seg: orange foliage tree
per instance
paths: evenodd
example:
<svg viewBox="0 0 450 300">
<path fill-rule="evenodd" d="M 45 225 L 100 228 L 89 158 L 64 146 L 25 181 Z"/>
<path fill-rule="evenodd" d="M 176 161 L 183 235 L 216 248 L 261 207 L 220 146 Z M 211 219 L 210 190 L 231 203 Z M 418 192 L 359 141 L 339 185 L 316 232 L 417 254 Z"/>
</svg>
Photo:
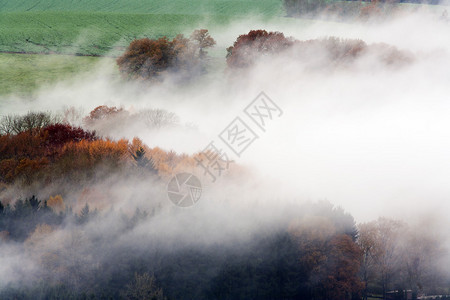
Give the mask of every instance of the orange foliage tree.
<svg viewBox="0 0 450 300">
<path fill-rule="evenodd" d="M 168 152 L 158 148 L 149 149 L 141 140 L 136 138 L 130 143 L 125 139 L 117 141 L 99 138 L 95 133 L 81 128 L 59 123 L 54 123 L 41 128 L 37 127 L 33 130 L 29 130 L 15 134 L 0 134 L 0 183 L 10 184 L 19 180 L 23 183 L 28 185 L 37 180 L 47 183 L 51 182 L 55 179 L 87 180 L 98 174 L 103 175 L 113 171 L 126 170 L 133 173 L 133 166 L 150 171 L 155 174 L 166 177 L 171 176 L 174 172 L 184 170 L 186 166 L 192 168 L 194 161 L 192 157 L 185 155 L 180 155 L 172 151 Z M 104 106 L 99 106 L 90 113 L 85 119 L 85 123 L 94 124 L 98 121 L 109 119 L 113 116 L 124 115 L 128 116 L 128 112 L 120 108 Z M 153 122 L 154 126 L 162 126 L 167 123 L 174 123 L 178 121 L 175 115 L 161 110 L 153 110 L 147 119 Z M 51 198 L 51 202 L 59 200 Z M 64 209 L 63 205 L 59 210 Z"/>
<path fill-rule="evenodd" d="M 63 173 L 77 170 L 92 171 L 95 166 L 99 166 L 101 164 L 106 167 L 113 168 L 119 167 L 121 163 L 127 158 L 128 150 L 128 142 L 124 140 L 115 141 L 105 140 L 88 141 L 84 140 L 79 142 L 71 142 L 64 145 L 60 152 L 57 164 Z"/>
<path fill-rule="evenodd" d="M 213 46 L 216 44 L 215 40 L 209 35 L 209 33 L 207 29 L 199 29 L 201 30 L 196 30 L 192 33 L 190 38 L 196 45 L 198 49 L 199 53 L 199 57 L 201 58 L 205 57 L 207 53 L 205 49 Z"/>
<path fill-rule="evenodd" d="M 361 252 L 357 246 L 348 235 L 342 234 L 333 237 L 327 244 L 327 262 L 322 270 L 324 275 L 319 287 L 325 295 L 324 299 L 351 299 L 360 298 L 362 290 L 364 286 L 358 276 L 360 265 Z"/>
<path fill-rule="evenodd" d="M 328 218 L 324 216 L 310 216 L 293 222 L 290 227 L 290 232 L 296 239 L 300 253 L 300 263 L 309 273 L 309 283 L 314 299 L 351 299 L 360 295 L 363 285 L 358 276 L 360 268 L 361 252 L 356 244 L 348 234 L 341 233 L 337 226 Z"/>
<path fill-rule="evenodd" d="M 172 66 L 174 57 L 173 47 L 173 43 L 166 38 L 168 37 L 163 37 L 156 40 L 146 38 L 132 41 L 123 55 L 117 59 L 117 63 L 122 74 L 126 74 L 132 77 L 150 78 Z"/>
<path fill-rule="evenodd" d="M 65 211 L 66 207 L 63 199 L 61 195 L 57 195 L 55 196 L 50 196 L 50 197 L 47 201 L 47 205 L 56 213 L 60 213 Z"/>
<path fill-rule="evenodd" d="M 174 71 L 182 69 L 188 69 L 197 65 L 199 59 L 203 59 L 206 54 L 205 49 L 213 46 L 215 42 L 206 29 L 195 30 L 190 39 L 186 38 L 182 35 L 177 35 L 173 40 L 169 40 L 166 36 L 155 40 L 147 38 L 132 41 L 123 55 L 116 60 L 121 73 L 131 78 L 149 79 L 154 78 L 166 71 Z"/>
<path fill-rule="evenodd" d="M 97 139 L 95 133 L 86 131 L 80 128 L 76 128 L 66 124 L 55 123 L 57 124 L 51 124 L 43 128 L 36 127 L 35 130 L 29 130 L 15 134 L 0 135 L 0 180 L 4 182 L 11 183 L 17 179 L 21 179 L 28 184 L 41 175 L 45 177 L 53 172 L 50 165 L 56 160 L 56 156 L 60 151 L 64 144 L 70 142 L 83 141 L 93 141 Z"/>
</svg>

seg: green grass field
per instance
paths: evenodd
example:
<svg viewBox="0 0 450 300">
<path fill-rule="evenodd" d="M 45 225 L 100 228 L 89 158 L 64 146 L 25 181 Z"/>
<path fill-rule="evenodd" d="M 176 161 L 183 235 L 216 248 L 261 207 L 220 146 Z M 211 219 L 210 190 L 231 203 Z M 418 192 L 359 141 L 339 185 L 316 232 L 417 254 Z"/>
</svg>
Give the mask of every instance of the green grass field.
<svg viewBox="0 0 450 300">
<path fill-rule="evenodd" d="M 198 25 L 206 25 L 212 21 L 216 24 L 222 24 L 249 14 L 268 16 L 281 16 L 283 12 L 280 0 L 244 0 L 238 1 L 216 0 L 194 0 L 190 1 L 178 0 L 173 1 L 159 0 L 96 1 L 92 0 L 70 1 L 66 0 L 16 1 L 6 1 L 0 2 L 0 52 L 67 53 L 75 53 L 93 55 L 103 55 L 111 52 L 117 55 L 117 50 L 129 44 L 131 40 L 145 36 L 152 38 L 164 36 L 172 37 L 181 32 L 189 32 Z"/>
<path fill-rule="evenodd" d="M 303 21 L 283 17 L 285 14 L 281 0 L 113 0 L 0 0 L 0 96 L 13 93 L 28 94 L 35 90 L 39 85 L 55 81 L 59 78 L 66 78 L 89 69 L 97 59 L 90 57 L 81 57 L 72 55 L 119 56 L 133 39 L 145 37 L 156 38 L 164 36 L 171 38 L 179 33 L 190 34 L 194 29 L 201 28 L 212 29 L 216 26 L 222 26 L 237 20 L 245 20 L 250 15 L 277 19 L 277 22 L 294 22 L 300 26 Z M 210 53 L 218 57 L 226 54 L 212 49 Z M 66 56 L 54 55 L 29 55 L 33 54 L 67 54 Z M 10 53 L 27 53 L 19 55 Z"/>
<path fill-rule="evenodd" d="M 78 75 L 93 69 L 99 58 L 95 57 L 85 57 L 61 55 L 14 54 L 8 54 L 0 53 L 0 72 L 1 76 L 0 85 L 0 96 L 14 93 L 21 96 L 25 96 L 30 94 L 42 85 L 46 85 Z M 113 58 L 110 63 L 114 63 Z"/>
<path fill-rule="evenodd" d="M 123 14 L 115 13 L 58 12 L 35 12 L 33 13 L 3 13 L 0 22 L 0 52 L 9 52 L 58 53 L 72 54 L 97 55 L 111 54 L 116 55 L 134 39 L 146 36 L 153 38 L 164 36 L 172 37 L 188 28 L 193 28 L 199 21 L 200 16 L 188 15 Z M 227 21 L 219 16 L 216 21 Z"/>
<path fill-rule="evenodd" d="M 281 0 L 187 0 L 118 0 L 114 1 L 106 0 L 5 0 L 0 2 L 0 96 L 11 94 L 27 95 L 35 91 L 37 87 L 70 77 L 76 74 L 90 70 L 98 59 L 94 57 L 84 57 L 72 55 L 96 55 L 119 56 L 133 39 L 145 37 L 156 38 L 164 36 L 173 37 L 179 33 L 188 34 L 198 27 L 209 28 L 209 25 L 223 25 L 251 14 L 267 17 L 277 17 L 283 15 Z M 37 54 L 68 54 L 66 55 L 35 55 Z"/>
<path fill-rule="evenodd" d="M 61 12 L 65 11 L 80 12 L 105 12 L 128 13 L 163 14 L 174 14 L 211 15 L 246 15 L 250 13 L 256 13 L 269 15 L 273 15 L 280 12 L 281 8 L 281 1 L 277 0 L 192 0 L 188 1 L 184 0 L 129 0 L 123 1 L 117 0 L 113 1 L 109 0 L 80 0 L 76 1 L 70 0 L 5 0 L 0 3 L 0 12 L 23 12 L 54 11 Z"/>
</svg>

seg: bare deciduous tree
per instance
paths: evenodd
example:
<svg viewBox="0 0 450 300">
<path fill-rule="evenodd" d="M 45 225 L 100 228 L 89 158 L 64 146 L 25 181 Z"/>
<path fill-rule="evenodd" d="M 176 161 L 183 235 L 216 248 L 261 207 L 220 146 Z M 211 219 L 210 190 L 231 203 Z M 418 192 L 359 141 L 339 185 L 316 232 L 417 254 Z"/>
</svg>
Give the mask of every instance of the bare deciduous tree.
<svg viewBox="0 0 450 300">
<path fill-rule="evenodd" d="M 163 127 L 177 125 L 179 122 L 179 118 L 175 113 L 171 112 L 161 109 L 150 109 L 140 112 L 140 116 L 144 121 L 147 126 L 153 129 L 158 129 Z"/>
<path fill-rule="evenodd" d="M 27 131 L 31 132 L 34 131 L 38 131 L 43 128 L 49 125 L 56 123 L 60 121 L 59 117 L 46 112 L 30 112 L 25 115 L 11 115 L 3 116 L 0 122 L 0 134 L 16 134 Z"/>
</svg>

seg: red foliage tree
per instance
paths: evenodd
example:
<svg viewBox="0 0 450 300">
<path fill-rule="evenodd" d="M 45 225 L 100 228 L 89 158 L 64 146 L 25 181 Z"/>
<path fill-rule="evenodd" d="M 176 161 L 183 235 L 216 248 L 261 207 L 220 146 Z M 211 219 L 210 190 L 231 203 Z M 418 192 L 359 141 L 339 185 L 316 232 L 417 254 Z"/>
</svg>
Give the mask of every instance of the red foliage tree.
<svg viewBox="0 0 450 300">
<path fill-rule="evenodd" d="M 301 41 L 290 38 L 286 38 L 283 33 L 277 32 L 268 32 L 264 30 L 252 30 L 248 34 L 240 35 L 232 47 L 227 48 L 227 63 L 230 68 L 246 68 L 252 65 L 263 56 L 276 55 L 288 49 L 292 49 L 287 58 L 297 62 L 301 62 L 306 64 L 312 69 L 319 69 L 337 66 L 349 66 L 362 56 L 372 56 L 379 63 L 386 65 L 401 66 L 413 62 L 413 56 L 407 52 L 399 50 L 394 47 L 383 44 L 375 44 L 367 45 L 364 41 L 356 39 L 342 39 L 334 37 Z"/>
<path fill-rule="evenodd" d="M 259 55 L 275 54 L 281 52 L 294 44 L 294 39 L 285 37 L 283 33 L 277 32 L 268 32 L 265 30 L 251 30 L 248 34 L 240 35 L 235 42 L 233 46 L 227 48 L 227 63 L 229 67 L 238 68 L 242 68 L 250 66 Z"/>
<path fill-rule="evenodd" d="M 123 108 L 118 108 L 114 106 L 110 107 L 105 105 L 102 105 L 97 107 L 90 112 L 89 116 L 85 117 L 83 120 L 87 125 L 91 125 L 97 121 L 100 120 L 106 119 L 124 112 Z"/>
<path fill-rule="evenodd" d="M 51 125 L 44 128 L 42 133 L 45 138 L 47 145 L 55 147 L 59 147 L 68 142 L 78 142 L 83 140 L 92 141 L 97 139 L 95 132 L 87 131 L 84 130 L 80 127 L 73 127 L 66 124 L 57 123 L 52 125 Z"/>
</svg>

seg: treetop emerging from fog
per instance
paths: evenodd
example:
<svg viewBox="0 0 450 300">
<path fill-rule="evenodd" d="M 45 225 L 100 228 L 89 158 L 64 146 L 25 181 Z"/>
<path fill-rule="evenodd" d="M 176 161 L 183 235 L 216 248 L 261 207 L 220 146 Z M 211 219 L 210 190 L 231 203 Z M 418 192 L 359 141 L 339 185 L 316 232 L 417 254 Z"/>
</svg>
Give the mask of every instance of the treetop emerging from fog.
<svg viewBox="0 0 450 300">
<path fill-rule="evenodd" d="M 289 61 L 303 63 L 311 69 L 322 69 L 331 66 L 349 66 L 354 63 L 360 58 L 372 56 L 376 61 L 384 65 L 391 66 L 401 66 L 409 63 L 413 60 L 413 56 L 408 52 L 399 50 L 392 46 L 385 44 L 372 44 L 368 45 L 364 41 L 356 39 L 343 39 L 332 37 L 300 41 L 290 37 L 285 37 L 283 33 L 279 32 L 268 32 L 265 30 L 252 30 L 247 34 L 240 35 L 232 46 L 227 49 L 227 63 L 230 68 L 247 68 L 269 56 L 274 58 L 278 55 L 283 54 Z"/>
<path fill-rule="evenodd" d="M 120 72 L 126 76 L 137 79 L 149 79 L 156 78 L 164 72 L 187 70 L 191 72 L 195 70 L 201 69 L 201 61 L 207 54 L 206 49 L 216 44 L 215 40 L 211 37 L 206 29 L 200 29 L 193 32 L 189 39 L 180 34 L 170 41 L 166 36 L 155 40 L 147 38 L 132 41 L 123 55 L 117 59 Z"/>
</svg>

